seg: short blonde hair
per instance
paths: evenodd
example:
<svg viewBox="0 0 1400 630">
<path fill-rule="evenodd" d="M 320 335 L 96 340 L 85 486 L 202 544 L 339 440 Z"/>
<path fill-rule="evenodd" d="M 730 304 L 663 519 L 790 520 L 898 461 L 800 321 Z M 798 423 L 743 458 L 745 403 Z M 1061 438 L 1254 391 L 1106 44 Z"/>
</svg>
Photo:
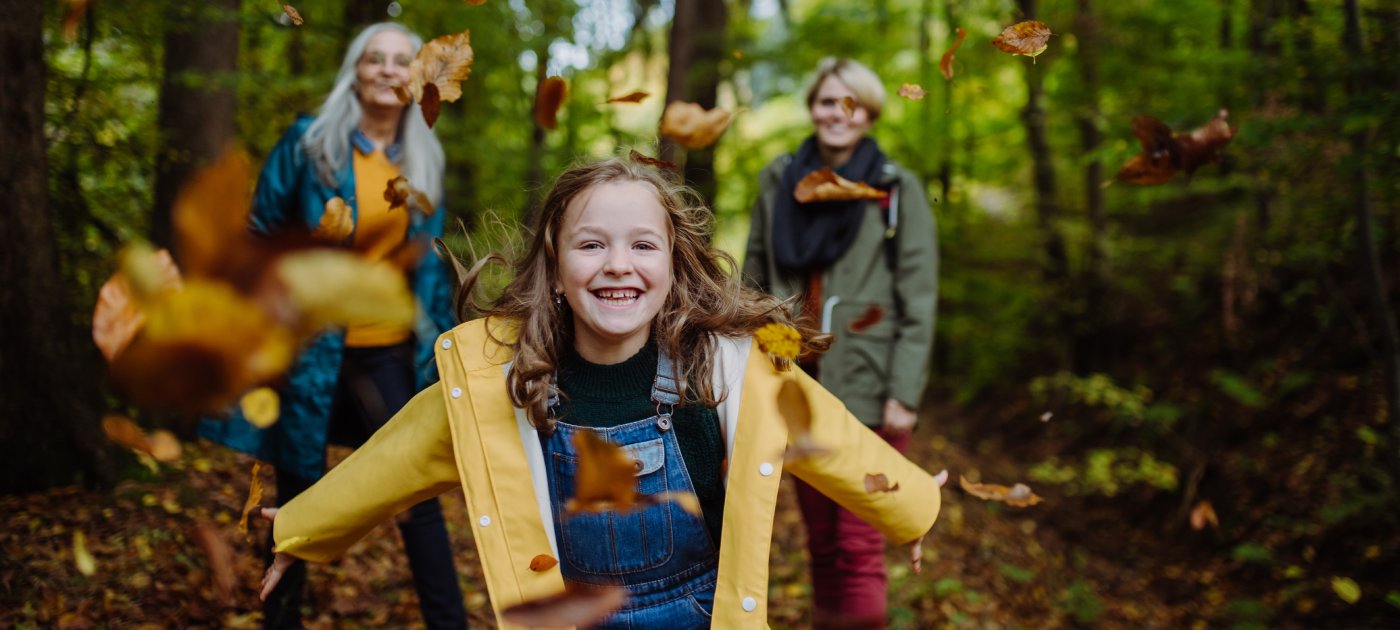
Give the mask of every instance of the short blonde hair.
<svg viewBox="0 0 1400 630">
<path fill-rule="evenodd" d="M 813 106 L 819 87 L 827 77 L 834 76 L 853 92 L 859 104 L 867 110 L 872 122 L 878 119 L 886 99 L 886 91 L 879 76 L 867 66 L 848 58 L 828 57 L 820 60 L 816 72 L 808 86 L 806 93 L 806 103 L 809 109 Z"/>
</svg>

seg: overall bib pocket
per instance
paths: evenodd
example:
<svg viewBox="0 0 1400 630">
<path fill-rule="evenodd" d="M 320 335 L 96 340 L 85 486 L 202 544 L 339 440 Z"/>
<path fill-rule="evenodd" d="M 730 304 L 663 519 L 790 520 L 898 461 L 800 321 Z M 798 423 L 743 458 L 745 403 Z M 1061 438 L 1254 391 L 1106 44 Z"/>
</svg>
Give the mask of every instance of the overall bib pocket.
<svg viewBox="0 0 1400 630">
<path fill-rule="evenodd" d="M 563 531 L 561 549 L 564 560 L 580 573 L 607 576 L 651 570 L 662 566 L 671 558 L 674 546 L 670 502 L 636 508 L 624 513 L 613 511 L 565 513 L 565 506 L 575 493 L 578 458 L 555 452 L 553 459 L 556 487 L 554 509 Z M 669 491 L 665 467 L 666 450 L 662 438 L 623 446 L 636 464 L 635 478 L 639 495 L 651 495 Z"/>
</svg>

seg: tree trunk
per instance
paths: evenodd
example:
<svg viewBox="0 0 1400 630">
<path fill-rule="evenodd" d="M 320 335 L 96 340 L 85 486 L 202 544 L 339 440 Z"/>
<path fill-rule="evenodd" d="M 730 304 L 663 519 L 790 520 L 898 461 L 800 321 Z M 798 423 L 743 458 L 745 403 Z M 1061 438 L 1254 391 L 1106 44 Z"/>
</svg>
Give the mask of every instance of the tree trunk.
<svg viewBox="0 0 1400 630">
<path fill-rule="evenodd" d="M 369 25 L 390 19 L 387 9 L 389 3 L 385 0 L 346 0 L 344 7 L 342 27 L 343 51 L 353 37 L 361 30 Z"/>
<path fill-rule="evenodd" d="M 171 210 L 178 193 L 192 173 L 218 156 L 235 136 L 235 92 L 231 83 L 236 64 L 239 42 L 239 0 L 209 0 L 181 6 L 191 14 L 170 19 L 164 47 L 164 71 L 159 102 L 158 126 L 162 138 L 157 160 L 152 239 L 158 246 L 171 247 L 178 261 L 180 253 L 173 246 Z"/>
<path fill-rule="evenodd" d="M 939 150 L 941 155 L 938 176 L 942 199 L 949 199 L 954 167 L 954 144 L 952 134 L 952 113 L 954 109 L 954 83 L 946 79 L 943 83 L 943 111 L 940 117 L 942 145 Z M 956 0 L 945 0 L 945 14 L 949 38 L 945 43 L 945 49 L 951 47 L 951 42 L 956 41 L 957 18 L 956 9 Z"/>
<path fill-rule="evenodd" d="M 676 0 L 669 47 L 669 63 L 666 102 L 681 101 L 694 102 L 707 109 L 715 108 L 720 80 L 720 63 L 724 56 L 724 46 L 728 15 L 726 3 L 721 0 Z M 716 183 L 713 170 L 714 150 L 713 146 L 686 152 L 683 177 L 712 208 L 716 194 Z M 676 162 L 677 146 L 663 138 L 660 150 L 661 159 Z"/>
<path fill-rule="evenodd" d="M 524 225 L 534 226 L 547 186 L 544 173 L 544 159 L 546 144 L 546 130 L 534 121 L 533 110 L 527 114 L 531 119 L 532 132 L 526 172 L 526 206 L 521 216 L 524 220 Z M 536 98 L 538 99 L 538 90 L 546 78 L 550 55 L 548 43 L 552 38 L 544 37 L 536 50 Z"/>
<path fill-rule="evenodd" d="M 1075 328 L 1074 371 L 1081 375 L 1104 370 L 1103 301 L 1105 280 L 1103 267 L 1105 228 L 1103 193 L 1100 183 L 1104 178 L 1101 160 L 1094 158 L 1085 163 L 1083 177 L 1085 207 L 1090 229 L 1086 260 L 1081 285 L 1085 298 L 1081 324 Z M 1078 0 L 1074 27 L 1078 41 L 1077 65 L 1080 72 L 1084 102 L 1078 116 L 1082 149 L 1086 155 L 1094 155 L 1103 141 L 1103 134 L 1099 127 L 1100 110 L 1099 105 L 1100 78 L 1099 73 L 1099 23 L 1094 13 L 1092 0 Z"/>
<path fill-rule="evenodd" d="M 96 351 L 84 349 L 68 304 L 59 265 L 54 219 L 48 209 L 48 180 L 44 125 L 45 66 L 42 33 L 44 3 L 27 0 L 0 0 L 0 53 L 8 66 L 0 75 L 0 163 L 0 195 L 10 206 L 0 214 L 0 236 L 8 246 L 0 248 L 0 347 L 0 380 L 6 392 L 0 398 L 0 493 L 8 494 L 79 482 L 102 482 L 110 479 L 110 463 L 97 432 L 100 409 L 100 394 L 95 369 Z"/>
<path fill-rule="evenodd" d="M 1374 236 L 1374 223 L 1367 158 L 1370 151 L 1370 128 L 1360 128 L 1351 133 L 1349 138 L 1352 149 L 1355 235 L 1373 318 L 1377 330 L 1388 413 L 1396 445 L 1400 445 L 1400 424 L 1397 420 L 1397 412 L 1400 408 L 1400 341 L 1395 318 L 1388 299 Z M 1366 80 L 1371 68 L 1365 53 L 1357 0 L 1345 0 L 1345 21 L 1344 46 L 1351 64 L 1351 72 L 1347 82 L 1347 92 L 1351 107 L 1357 108 L 1371 99 Z M 1395 473 L 1400 479 L 1400 450 L 1400 446 L 1393 446 L 1392 454 Z"/>
</svg>

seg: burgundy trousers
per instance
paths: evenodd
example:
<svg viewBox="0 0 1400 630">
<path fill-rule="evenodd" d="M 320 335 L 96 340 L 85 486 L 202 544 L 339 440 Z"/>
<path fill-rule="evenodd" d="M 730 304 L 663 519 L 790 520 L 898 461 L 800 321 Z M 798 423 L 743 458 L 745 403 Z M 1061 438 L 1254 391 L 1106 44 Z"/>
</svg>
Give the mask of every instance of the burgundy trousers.
<svg viewBox="0 0 1400 630">
<path fill-rule="evenodd" d="M 888 581 L 884 559 L 885 539 L 879 531 L 802 481 L 795 479 L 798 500 L 807 530 L 815 608 L 813 612 L 814 627 L 884 628 L 886 624 L 886 597 Z M 878 434 L 903 454 L 911 437 L 909 432 L 893 434 L 877 429 Z"/>
</svg>

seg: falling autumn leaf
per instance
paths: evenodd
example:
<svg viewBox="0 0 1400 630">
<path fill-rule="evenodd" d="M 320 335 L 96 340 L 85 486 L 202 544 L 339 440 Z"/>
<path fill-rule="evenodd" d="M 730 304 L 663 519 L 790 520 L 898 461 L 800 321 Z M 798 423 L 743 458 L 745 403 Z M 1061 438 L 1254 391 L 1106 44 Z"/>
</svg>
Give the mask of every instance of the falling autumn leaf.
<svg viewBox="0 0 1400 630">
<path fill-rule="evenodd" d="M 631 150 L 629 154 L 629 159 L 634 162 L 655 167 L 675 171 L 679 168 L 673 163 L 648 156 L 641 153 L 635 150 Z"/>
<path fill-rule="evenodd" d="M 317 227 L 312 233 L 312 237 L 319 241 L 334 244 L 340 244 L 353 233 L 354 225 L 351 208 L 342 198 L 337 196 L 329 199 L 324 206 L 324 211 Z"/>
<path fill-rule="evenodd" d="M 1026 484 L 1018 483 L 1011 487 L 995 484 L 972 483 L 960 476 L 960 484 L 963 489 L 973 496 L 987 500 L 1003 502 L 1014 507 L 1026 507 L 1035 505 L 1042 502 L 1042 498 L 1032 492 Z"/>
<path fill-rule="evenodd" d="M 1048 47 L 1048 40 L 1053 34 L 1050 29 L 1045 23 L 1037 21 L 1024 21 L 1007 27 L 991 42 L 999 49 L 1010 54 L 1028 56 L 1034 58 L 1044 52 Z"/>
<path fill-rule="evenodd" d="M 79 530 L 75 530 L 73 534 L 73 554 L 75 566 L 82 575 L 92 577 L 96 571 L 96 560 L 87 547 L 85 534 Z"/>
<path fill-rule="evenodd" d="M 1205 164 L 1219 160 L 1221 151 L 1232 139 L 1237 131 L 1227 123 L 1228 111 L 1221 109 L 1213 119 L 1201 127 L 1184 134 L 1174 133 L 1158 119 L 1148 116 L 1136 116 L 1132 122 L 1134 135 L 1140 140 L 1143 151 L 1129 160 L 1120 170 L 1117 176 L 1120 181 L 1140 185 L 1157 185 L 1171 180 L 1180 170 L 1190 174 Z"/>
<path fill-rule="evenodd" d="M 425 121 L 429 128 L 433 127 L 440 113 L 441 103 L 439 89 L 435 83 L 426 83 L 422 89 L 422 97 L 419 104 Z"/>
<path fill-rule="evenodd" d="M 148 435 L 129 418 L 115 414 L 106 414 L 100 422 L 104 433 L 110 440 L 135 452 L 147 455 L 158 461 L 167 462 L 178 460 L 183 450 L 177 438 L 168 431 L 158 430 Z"/>
<path fill-rule="evenodd" d="M 674 101 L 666 107 L 661 120 L 661 134 L 670 138 L 687 149 L 699 149 L 713 144 L 726 130 L 732 116 L 730 112 L 717 108 L 707 111 L 698 104 L 680 101 Z"/>
<path fill-rule="evenodd" d="M 792 362 L 801 351 L 801 335 L 796 329 L 789 325 L 773 322 L 760 327 L 754 334 L 754 338 L 760 350 L 768 355 L 776 370 L 784 372 L 789 370 Z"/>
<path fill-rule="evenodd" d="M 563 592 L 510 606 L 501 611 L 502 618 L 510 623 L 532 628 L 590 627 L 599 623 L 624 605 L 627 597 L 625 589 L 611 586 L 591 587 L 575 583 L 567 583 Z"/>
<path fill-rule="evenodd" d="M 294 25 L 299 26 L 304 25 L 304 20 L 296 8 L 288 4 L 283 3 L 282 8 L 284 12 Z"/>
<path fill-rule="evenodd" d="M 634 460 L 625 449 L 609 442 L 589 431 L 579 431 L 574 434 L 573 441 L 578 457 L 574 496 L 566 504 L 566 512 L 586 512 L 612 510 L 623 512 L 630 510 L 637 500 Z"/>
<path fill-rule="evenodd" d="M 83 18 L 87 11 L 92 0 L 66 0 L 67 7 L 62 20 L 62 31 L 64 39 L 69 42 L 75 41 L 77 37 L 79 21 Z"/>
<path fill-rule="evenodd" d="M 701 505 L 698 498 L 695 494 L 688 492 L 677 492 L 666 492 L 653 495 L 647 495 L 643 498 L 648 499 L 648 503 L 656 504 L 668 502 L 672 502 L 689 514 L 696 517 L 703 518 L 703 513 Z"/>
<path fill-rule="evenodd" d="M 161 429 L 151 433 L 148 440 L 150 449 L 149 454 L 158 461 L 165 462 L 172 462 L 178 460 L 183 452 L 181 444 L 174 434 L 169 431 Z"/>
<path fill-rule="evenodd" d="M 640 102 L 649 97 L 649 93 L 644 91 L 633 91 L 633 92 L 620 96 L 609 98 L 603 103 L 626 103 L 635 104 Z"/>
<path fill-rule="evenodd" d="M 959 26 L 956 30 L 956 38 L 952 47 L 942 55 L 939 65 L 940 71 L 945 80 L 951 80 L 954 75 L 953 63 L 955 58 L 954 54 L 966 37 L 966 31 Z"/>
<path fill-rule="evenodd" d="M 119 269 L 106 282 L 100 289 L 92 320 L 92 334 L 94 342 L 109 363 L 126 348 L 145 323 L 145 316 L 141 306 L 142 298 L 137 295 L 125 272 Z M 138 279 L 138 286 L 147 285 L 143 291 L 154 293 L 169 289 L 178 289 L 180 285 L 179 272 L 166 249 L 153 250 L 146 248 L 139 252 L 122 253 L 123 256 L 131 255 L 144 259 L 133 268 L 148 267 L 151 262 L 157 267 L 153 272 L 143 272 L 152 277 Z"/>
<path fill-rule="evenodd" d="M 848 95 L 842 98 L 840 102 L 840 107 L 847 117 L 854 117 L 857 108 L 857 104 L 854 98 Z"/>
<path fill-rule="evenodd" d="M 1217 514 L 1208 500 L 1200 500 L 1192 510 L 1190 514 L 1190 523 L 1193 529 L 1198 531 L 1203 529 L 1208 525 L 1218 529 L 1219 525 Z"/>
<path fill-rule="evenodd" d="M 563 78 L 556 76 L 550 76 L 541 81 L 537 87 L 534 106 L 534 119 L 537 125 L 542 128 L 552 130 L 556 128 L 558 112 L 567 97 L 568 85 Z"/>
<path fill-rule="evenodd" d="M 883 320 L 886 311 L 880 306 L 876 304 L 871 304 L 862 314 L 848 325 L 849 332 L 858 333 L 862 333 L 867 331 Z"/>
<path fill-rule="evenodd" d="M 897 93 L 900 96 L 912 100 L 922 100 L 926 95 L 926 91 L 920 86 L 916 84 L 903 83 Z"/>
<path fill-rule="evenodd" d="M 251 206 L 251 174 L 250 159 L 246 152 L 238 148 L 230 148 L 207 167 L 195 172 L 177 197 L 172 208 L 172 219 L 177 239 L 183 273 L 192 276 L 210 275 L 220 268 L 232 248 L 236 247 L 240 238 L 246 238 L 248 210 Z"/>
<path fill-rule="evenodd" d="M 311 329 L 347 325 L 355 322 L 372 321 L 407 327 L 413 326 L 417 302 L 405 284 L 401 270 L 384 261 L 369 261 L 349 251 L 314 249 L 285 255 L 276 270 L 276 276 L 285 287 L 293 305 L 304 325 Z"/>
<path fill-rule="evenodd" d="M 783 456 L 786 461 L 790 461 L 827 453 L 828 449 L 816 443 L 811 436 L 811 410 L 810 403 L 799 385 L 793 379 L 785 379 L 777 395 L 777 406 L 787 428 L 789 436 L 787 449 Z"/>
<path fill-rule="evenodd" d="M 854 182 L 841 177 L 826 166 L 810 173 L 797 184 L 794 190 L 794 198 L 800 203 L 808 203 L 820 201 L 845 201 L 863 199 L 882 199 L 888 196 L 888 192 L 874 188 L 863 182 Z"/>
<path fill-rule="evenodd" d="M 550 555 L 546 554 L 539 554 L 532 559 L 529 565 L 529 569 L 534 572 L 544 572 L 558 565 L 557 559 Z"/>
<path fill-rule="evenodd" d="M 269 387 L 259 387 L 244 395 L 240 398 L 239 407 L 245 419 L 251 424 L 259 428 L 267 428 L 278 420 L 280 413 L 280 400 L 276 391 Z"/>
<path fill-rule="evenodd" d="M 390 203 L 390 210 L 401 208 L 407 208 L 410 200 L 417 209 L 429 216 L 435 212 L 435 208 L 426 194 L 412 186 L 406 177 L 401 175 L 386 181 L 386 189 L 384 193 L 384 199 Z"/>
<path fill-rule="evenodd" d="M 410 77 L 409 90 L 415 101 L 421 102 L 424 84 L 435 83 L 442 102 L 455 102 L 462 94 L 460 84 L 468 78 L 474 57 L 468 30 L 458 34 L 444 35 L 433 39 L 422 47 L 410 66 Z"/>
<path fill-rule="evenodd" d="M 413 102 L 413 96 L 408 87 L 404 85 L 394 84 L 391 87 L 396 97 L 400 103 L 406 105 Z"/>
<path fill-rule="evenodd" d="M 195 522 L 188 535 L 201 548 L 210 570 L 210 577 L 215 595 L 221 601 L 228 603 L 238 582 L 234 562 L 234 553 L 229 543 L 216 526 L 206 521 Z"/>
<path fill-rule="evenodd" d="M 249 515 L 254 509 L 258 508 L 262 500 L 263 489 L 261 477 L 260 476 L 261 462 L 255 461 L 252 468 L 250 488 L 240 519 L 238 526 L 238 530 L 240 534 L 247 534 L 248 530 L 248 519 Z"/>
<path fill-rule="evenodd" d="M 886 475 L 882 473 L 867 473 L 864 478 L 864 482 L 867 493 L 872 494 L 879 492 L 891 492 L 898 491 L 900 487 L 898 482 L 891 485 Z"/>
</svg>

